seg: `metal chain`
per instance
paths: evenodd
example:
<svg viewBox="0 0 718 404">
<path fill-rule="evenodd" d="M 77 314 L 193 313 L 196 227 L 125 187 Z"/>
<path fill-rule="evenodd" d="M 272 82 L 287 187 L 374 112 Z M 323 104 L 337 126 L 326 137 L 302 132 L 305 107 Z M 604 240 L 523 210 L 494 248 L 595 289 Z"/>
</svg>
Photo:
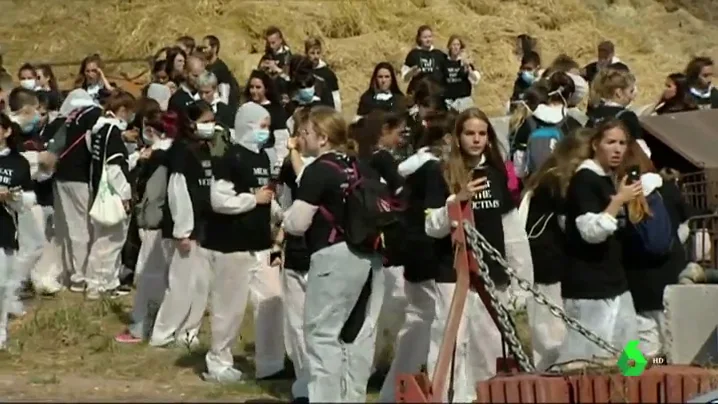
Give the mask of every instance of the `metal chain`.
<svg viewBox="0 0 718 404">
<path fill-rule="evenodd" d="M 551 314 L 560 319 L 569 327 L 612 355 L 617 356 L 622 352 L 613 346 L 607 341 L 566 314 L 564 310 L 549 300 L 528 281 L 518 276 L 515 270 L 511 268 L 507 262 L 497 250 L 492 246 L 488 242 L 472 224 L 464 220 L 463 225 L 469 247 L 472 249 L 474 256 L 477 261 L 479 269 L 479 274 L 486 285 L 486 288 L 490 295 L 495 292 L 495 286 L 489 275 L 488 267 L 483 260 L 483 253 L 486 252 L 489 257 L 501 265 L 511 279 L 515 280 L 519 287 L 523 290 L 532 294 L 538 304 L 547 306 Z M 492 296 L 492 302 L 496 308 L 497 304 L 501 306 L 504 305 Z M 515 329 L 509 332 L 515 336 Z M 504 306 L 502 311 L 507 312 Z M 507 325 L 501 324 L 502 328 Z M 501 317 L 498 321 L 501 323 Z M 520 357 L 516 358 L 520 361 Z"/>
</svg>

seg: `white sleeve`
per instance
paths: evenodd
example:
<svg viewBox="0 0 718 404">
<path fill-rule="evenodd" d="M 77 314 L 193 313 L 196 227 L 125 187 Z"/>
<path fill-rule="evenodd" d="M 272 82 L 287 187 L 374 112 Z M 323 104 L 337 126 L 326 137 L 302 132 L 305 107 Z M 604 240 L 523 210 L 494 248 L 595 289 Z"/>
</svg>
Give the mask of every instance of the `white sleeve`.
<svg viewBox="0 0 718 404">
<path fill-rule="evenodd" d="M 690 235 L 690 228 L 688 224 L 688 221 L 687 221 L 680 224 L 677 230 L 678 236 L 681 243 L 681 244 L 685 244 L 688 239 Z"/>
<path fill-rule="evenodd" d="M 586 213 L 576 218 L 575 220 L 578 231 L 582 239 L 586 242 L 592 244 L 599 244 L 603 242 L 618 229 L 618 223 L 616 218 L 605 212 L 599 213 Z"/>
<path fill-rule="evenodd" d="M 18 213 L 22 213 L 36 204 L 36 194 L 32 191 L 28 191 L 24 190 L 18 193 L 15 197 L 7 202 L 7 206 L 14 211 Z"/>
<path fill-rule="evenodd" d="M 341 112 L 341 97 L 340 92 L 341 91 L 337 90 L 332 92 L 332 95 L 335 109 L 337 112 Z"/>
<path fill-rule="evenodd" d="M 187 186 L 186 179 L 183 174 L 177 173 L 170 174 L 168 185 L 168 204 L 171 216 L 174 224 L 173 233 L 173 237 L 177 239 L 184 239 L 189 237 L 194 229 L 194 215 L 192 203 Z"/>
<path fill-rule="evenodd" d="M 533 284 L 534 280 L 532 257 L 527 235 L 524 227 L 522 226 L 518 211 L 515 209 L 503 216 L 502 221 L 503 226 L 506 260 L 510 268 L 514 269 L 519 277 Z M 519 287 L 515 279 L 511 280 L 512 295 L 517 301 L 519 307 L 523 307 L 530 294 Z"/>
<path fill-rule="evenodd" d="M 140 152 L 138 151 L 133 151 L 128 157 L 128 171 L 131 171 L 136 167 L 140 157 Z"/>
<path fill-rule="evenodd" d="M 218 86 L 218 91 L 221 102 L 228 105 L 229 103 L 230 85 L 227 83 L 220 83 Z"/>
<path fill-rule="evenodd" d="M 473 70 L 469 73 L 468 78 L 469 82 L 474 86 L 478 84 L 481 78 L 481 74 L 477 71 L 479 70 Z"/>
<path fill-rule="evenodd" d="M 448 208 L 445 206 L 437 209 L 428 209 L 425 213 L 425 233 L 430 237 L 440 239 L 449 235 L 451 231 L 451 225 L 448 213 Z M 446 204 L 447 203 L 454 201 L 457 196 L 452 195 L 447 198 Z"/>
<path fill-rule="evenodd" d="M 35 151 L 28 151 L 20 153 L 28 162 L 30 167 L 30 174 L 32 179 L 35 179 L 37 176 L 39 168 L 39 152 Z"/>
<path fill-rule="evenodd" d="M 211 206 L 214 211 L 221 214 L 234 215 L 248 212 L 256 207 L 256 199 L 254 195 L 250 193 L 243 193 L 237 194 L 234 189 L 234 185 L 230 182 L 225 180 L 213 180 L 211 184 L 210 193 Z"/>
<path fill-rule="evenodd" d="M 109 185 L 117 192 L 123 201 L 127 201 L 131 199 L 132 196 L 131 191 L 131 187 L 120 166 L 115 164 L 108 164 L 104 166 L 107 170 L 107 177 Z"/>
<path fill-rule="evenodd" d="M 403 65 L 401 68 L 400 72 L 401 78 L 403 81 L 407 81 L 407 76 L 409 73 L 411 69 L 411 67 L 406 65 Z"/>
<path fill-rule="evenodd" d="M 284 214 L 283 227 L 286 232 L 292 235 L 301 236 L 308 230 L 312 223 L 314 216 L 318 209 L 318 207 L 297 199 Z"/>
</svg>

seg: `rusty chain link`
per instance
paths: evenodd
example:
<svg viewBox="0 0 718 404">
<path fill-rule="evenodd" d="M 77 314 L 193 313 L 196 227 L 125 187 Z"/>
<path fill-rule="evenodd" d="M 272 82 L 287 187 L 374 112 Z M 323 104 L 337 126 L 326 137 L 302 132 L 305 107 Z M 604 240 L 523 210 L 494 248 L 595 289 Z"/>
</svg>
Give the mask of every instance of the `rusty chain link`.
<svg viewBox="0 0 718 404">
<path fill-rule="evenodd" d="M 480 276 L 491 299 L 493 305 L 496 309 L 499 319 L 499 325 L 509 348 L 516 358 L 522 370 L 534 369 L 533 364 L 526 355 L 516 335 L 515 326 L 504 304 L 500 300 L 494 283 L 489 274 L 489 269 L 483 258 L 485 253 L 504 268 L 508 276 L 523 290 L 530 293 L 539 305 L 547 306 L 551 314 L 560 319 L 569 327 L 612 355 L 619 356 L 621 351 L 573 318 L 567 315 L 563 309 L 549 300 L 529 282 L 519 276 L 509 265 L 502 255 L 492 246 L 488 242 L 470 222 L 464 220 L 463 225 L 468 244 L 477 262 Z"/>
</svg>

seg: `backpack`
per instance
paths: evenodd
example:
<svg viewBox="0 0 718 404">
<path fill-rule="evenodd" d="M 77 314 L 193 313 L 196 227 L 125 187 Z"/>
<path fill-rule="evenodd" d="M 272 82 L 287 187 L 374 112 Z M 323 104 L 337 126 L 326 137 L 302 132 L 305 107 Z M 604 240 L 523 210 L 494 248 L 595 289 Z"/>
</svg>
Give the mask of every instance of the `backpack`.
<svg viewBox="0 0 718 404">
<path fill-rule="evenodd" d="M 151 230 L 155 230 L 160 228 L 163 215 L 163 208 L 166 203 L 167 196 L 168 170 L 166 166 L 161 165 L 156 168 L 147 181 L 142 198 L 135 207 L 135 215 L 138 227 L 142 229 Z"/>
<path fill-rule="evenodd" d="M 529 174 L 536 172 L 541 165 L 548 159 L 556 145 L 563 137 L 562 127 L 565 121 L 565 119 L 555 125 L 549 126 L 543 126 L 533 129 L 528 138 L 526 148 L 525 167 L 525 172 Z"/>
<path fill-rule="evenodd" d="M 674 233 L 670 216 L 660 193 L 657 191 L 650 194 L 646 197 L 647 202 L 652 215 L 646 217 L 640 222 L 632 225 L 632 230 L 634 243 L 643 251 L 655 256 L 663 256 L 671 252 L 674 240 Z"/>
<path fill-rule="evenodd" d="M 352 159 L 347 167 L 343 167 L 335 162 L 321 159 L 320 162 L 329 166 L 346 176 L 348 185 L 343 191 L 344 202 L 343 223 L 337 223 L 333 215 L 325 207 L 320 206 L 319 211 L 332 227 L 328 242 L 334 243 L 340 233 L 348 246 L 360 252 L 369 253 L 382 251 L 383 230 L 398 222 L 400 205 L 393 197 L 388 187 L 379 180 L 362 175 L 356 160 Z"/>
</svg>

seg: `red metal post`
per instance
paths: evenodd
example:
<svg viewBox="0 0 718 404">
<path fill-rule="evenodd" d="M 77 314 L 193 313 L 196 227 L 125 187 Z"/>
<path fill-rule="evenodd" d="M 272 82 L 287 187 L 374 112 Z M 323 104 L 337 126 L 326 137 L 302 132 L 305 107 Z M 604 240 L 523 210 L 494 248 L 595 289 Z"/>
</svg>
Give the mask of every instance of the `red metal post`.
<svg viewBox="0 0 718 404">
<path fill-rule="evenodd" d="M 467 295 L 471 286 L 478 292 L 484 305 L 488 308 L 494 322 L 498 326 L 496 314 L 491 304 L 490 299 L 478 274 L 478 266 L 467 244 L 466 237 L 463 226 L 464 220 L 473 223 L 473 212 L 470 204 L 466 203 L 453 202 L 448 204 L 448 213 L 452 228 L 451 235 L 455 253 L 454 264 L 457 274 L 457 280 L 439 353 L 436 366 L 430 382 L 426 373 L 399 375 L 397 379 L 396 398 L 398 402 L 430 403 L 439 401 L 445 388 L 455 342 Z M 516 369 L 515 363 L 510 362 L 506 363 L 501 358 L 497 358 L 497 370 L 509 372 Z"/>
</svg>

